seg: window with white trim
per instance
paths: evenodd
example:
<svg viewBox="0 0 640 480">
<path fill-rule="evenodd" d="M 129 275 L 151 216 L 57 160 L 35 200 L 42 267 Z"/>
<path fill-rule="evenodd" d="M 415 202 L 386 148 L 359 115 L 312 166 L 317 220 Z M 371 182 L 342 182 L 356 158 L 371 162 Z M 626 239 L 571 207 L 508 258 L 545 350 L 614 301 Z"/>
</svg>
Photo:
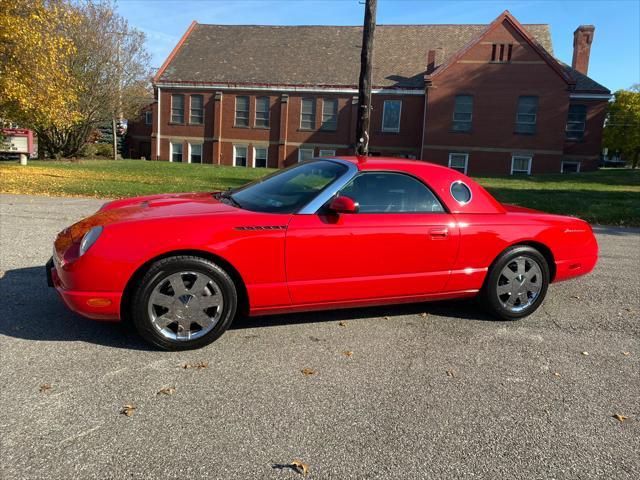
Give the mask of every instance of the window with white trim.
<svg viewBox="0 0 640 480">
<path fill-rule="evenodd" d="M 561 173 L 578 173 L 580 172 L 581 162 L 579 161 L 567 161 L 563 160 L 561 164 Z"/>
<path fill-rule="evenodd" d="M 301 101 L 301 107 L 300 128 L 306 130 L 312 130 L 316 128 L 316 121 L 315 116 L 316 106 L 316 102 L 315 98 L 303 98 Z"/>
<path fill-rule="evenodd" d="M 204 116 L 204 102 L 203 95 L 198 94 L 190 95 L 190 118 L 189 120 L 190 124 L 194 124 L 198 125 L 203 124 Z"/>
<path fill-rule="evenodd" d="M 469 95 L 456 95 L 454 100 L 453 123 L 452 128 L 454 132 L 470 132 L 472 127 L 473 107 L 473 96 Z"/>
<path fill-rule="evenodd" d="M 146 111 L 145 114 L 145 124 L 148 125 L 152 125 L 152 121 L 153 115 L 152 111 Z"/>
<path fill-rule="evenodd" d="M 235 101 L 235 119 L 234 126 L 247 127 L 249 126 L 249 96 L 236 96 Z"/>
<path fill-rule="evenodd" d="M 269 128 L 269 116 L 270 98 L 266 96 L 256 98 L 255 119 L 255 127 L 265 128 Z"/>
<path fill-rule="evenodd" d="M 532 160 L 532 156 L 524 155 L 513 155 L 512 157 L 511 174 L 523 174 L 530 175 L 531 171 Z"/>
<path fill-rule="evenodd" d="M 519 96 L 516 117 L 516 123 L 515 132 L 525 134 L 534 134 L 536 130 L 537 115 L 538 107 L 538 96 Z"/>
<path fill-rule="evenodd" d="M 574 105 L 569 105 L 569 108 L 566 126 L 566 138 L 572 140 L 581 140 L 584 136 L 586 125 L 586 112 L 587 108 L 586 105 Z"/>
<path fill-rule="evenodd" d="M 171 94 L 171 123 L 184 123 L 184 95 L 180 94 Z"/>
<path fill-rule="evenodd" d="M 298 161 L 301 162 L 313 159 L 314 155 L 314 149 L 312 148 L 300 148 L 298 151 Z"/>
<path fill-rule="evenodd" d="M 183 160 L 183 144 L 180 142 L 171 142 L 170 145 L 170 156 L 171 162 L 182 162 Z"/>
<path fill-rule="evenodd" d="M 200 143 L 189 143 L 189 163 L 202 163 L 202 151 L 203 145 Z"/>
<path fill-rule="evenodd" d="M 241 167 L 247 167 L 247 157 L 248 147 L 245 145 L 234 145 L 233 150 L 234 166 Z"/>
<path fill-rule="evenodd" d="M 383 132 L 400 132 L 400 127 L 402 100 L 385 100 L 383 104 L 383 108 L 382 129 Z"/>
<path fill-rule="evenodd" d="M 254 147 L 254 167 L 259 168 L 266 168 L 268 165 L 268 147 Z"/>
<path fill-rule="evenodd" d="M 449 153 L 449 159 L 448 166 L 453 169 L 465 174 L 467 173 L 468 161 L 469 153 Z"/>
<path fill-rule="evenodd" d="M 322 113 L 322 117 L 321 130 L 333 131 L 337 130 L 338 116 L 338 99 L 323 99 Z"/>
<path fill-rule="evenodd" d="M 333 157 L 336 155 L 336 151 L 333 149 L 320 149 L 319 152 L 319 157 Z"/>
</svg>

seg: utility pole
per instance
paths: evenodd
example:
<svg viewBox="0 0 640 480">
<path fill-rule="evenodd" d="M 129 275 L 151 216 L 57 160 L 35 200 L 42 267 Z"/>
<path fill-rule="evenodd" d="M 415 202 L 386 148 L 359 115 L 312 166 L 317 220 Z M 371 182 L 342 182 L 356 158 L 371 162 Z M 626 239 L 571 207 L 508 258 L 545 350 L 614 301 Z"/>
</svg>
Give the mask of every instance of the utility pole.
<svg viewBox="0 0 640 480">
<path fill-rule="evenodd" d="M 358 111 L 356 134 L 356 155 L 367 155 L 369 147 L 369 138 L 371 111 L 371 76 L 373 53 L 373 45 L 376 20 L 376 16 L 377 0 L 366 0 L 361 57 L 361 65 L 359 81 L 359 88 Z"/>
</svg>

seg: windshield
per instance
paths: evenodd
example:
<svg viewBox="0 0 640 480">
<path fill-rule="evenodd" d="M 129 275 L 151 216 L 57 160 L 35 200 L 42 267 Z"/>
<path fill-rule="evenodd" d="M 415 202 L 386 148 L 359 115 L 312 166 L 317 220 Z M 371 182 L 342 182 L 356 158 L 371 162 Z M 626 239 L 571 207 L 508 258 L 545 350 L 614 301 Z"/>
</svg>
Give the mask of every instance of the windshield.
<svg viewBox="0 0 640 480">
<path fill-rule="evenodd" d="M 233 193 L 230 197 L 239 207 L 253 211 L 269 213 L 294 213 L 310 202 L 314 198 L 338 178 L 345 173 L 347 167 L 339 163 L 323 160 L 318 160 L 294 166 L 261 179 Z"/>
</svg>

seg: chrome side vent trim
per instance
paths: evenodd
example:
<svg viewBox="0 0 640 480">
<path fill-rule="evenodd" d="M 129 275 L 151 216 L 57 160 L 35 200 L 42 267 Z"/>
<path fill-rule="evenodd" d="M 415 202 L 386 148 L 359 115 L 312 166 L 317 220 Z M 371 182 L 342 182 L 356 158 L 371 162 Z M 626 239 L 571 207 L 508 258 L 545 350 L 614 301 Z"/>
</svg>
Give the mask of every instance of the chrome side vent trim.
<svg viewBox="0 0 640 480">
<path fill-rule="evenodd" d="M 253 231 L 262 230 L 283 230 L 287 229 L 287 225 L 277 225 L 275 226 L 238 226 L 233 228 L 236 230 L 247 231 L 249 230 Z"/>
</svg>

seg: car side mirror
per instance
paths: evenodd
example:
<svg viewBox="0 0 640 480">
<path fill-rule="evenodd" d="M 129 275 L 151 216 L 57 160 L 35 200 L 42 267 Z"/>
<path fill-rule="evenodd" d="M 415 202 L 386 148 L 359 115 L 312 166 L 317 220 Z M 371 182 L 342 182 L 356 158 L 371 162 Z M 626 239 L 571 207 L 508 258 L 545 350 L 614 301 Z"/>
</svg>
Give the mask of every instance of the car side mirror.
<svg viewBox="0 0 640 480">
<path fill-rule="evenodd" d="M 337 213 L 357 213 L 359 209 L 359 204 L 349 197 L 345 196 L 337 196 L 329 203 L 328 207 L 330 211 Z"/>
</svg>

